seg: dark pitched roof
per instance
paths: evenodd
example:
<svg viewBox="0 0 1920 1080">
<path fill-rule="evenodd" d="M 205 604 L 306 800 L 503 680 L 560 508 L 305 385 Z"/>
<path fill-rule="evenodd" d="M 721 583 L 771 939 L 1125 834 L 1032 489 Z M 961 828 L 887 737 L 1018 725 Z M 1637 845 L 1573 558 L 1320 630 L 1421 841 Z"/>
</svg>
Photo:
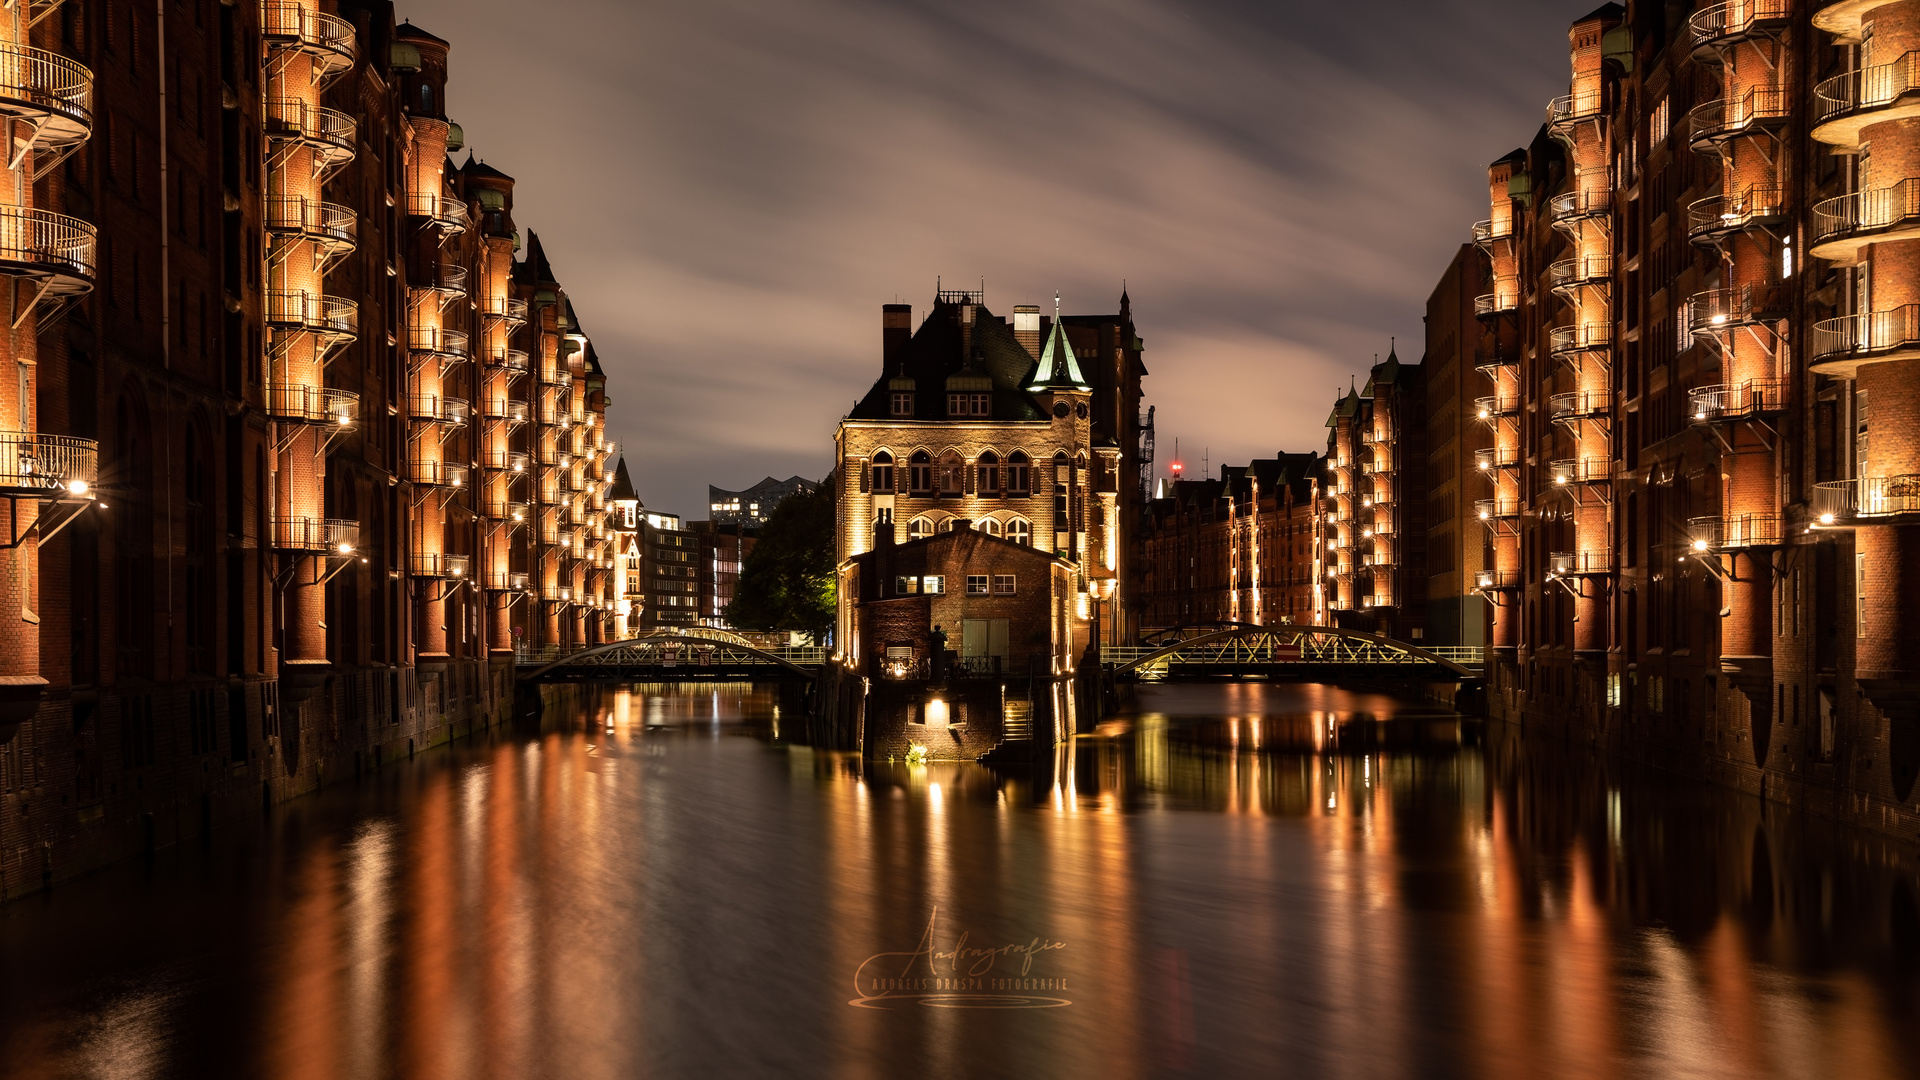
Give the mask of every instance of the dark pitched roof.
<svg viewBox="0 0 1920 1080">
<path fill-rule="evenodd" d="M 891 420 L 891 383 L 898 378 L 913 379 L 915 396 L 914 420 L 946 420 L 945 380 L 951 375 L 980 373 L 991 381 L 992 420 L 1043 420 L 1046 416 L 1024 388 L 1038 366 L 1003 318 L 993 315 L 983 304 L 975 306 L 971 349 L 963 344 L 960 303 L 938 301 L 909 341 L 901 346 L 864 397 L 850 411 L 848 419 Z"/>
<path fill-rule="evenodd" d="M 532 285 L 558 285 L 536 233 L 529 229 L 527 233 L 526 252 L 525 257 L 515 265 L 514 272 L 516 280 Z"/>
<path fill-rule="evenodd" d="M 407 21 L 394 29 L 395 36 L 404 40 L 420 42 L 421 41 L 437 44 L 443 47 L 450 48 L 450 42 L 440 38 Z"/>
<path fill-rule="evenodd" d="M 460 167 L 460 172 L 469 177 L 497 178 L 511 181 L 513 177 L 479 160 L 469 151 L 468 161 Z"/>
<path fill-rule="evenodd" d="M 617 462 L 614 482 L 608 497 L 614 501 L 620 501 L 629 500 L 638 502 L 639 498 L 630 479 L 623 454 Z"/>
</svg>

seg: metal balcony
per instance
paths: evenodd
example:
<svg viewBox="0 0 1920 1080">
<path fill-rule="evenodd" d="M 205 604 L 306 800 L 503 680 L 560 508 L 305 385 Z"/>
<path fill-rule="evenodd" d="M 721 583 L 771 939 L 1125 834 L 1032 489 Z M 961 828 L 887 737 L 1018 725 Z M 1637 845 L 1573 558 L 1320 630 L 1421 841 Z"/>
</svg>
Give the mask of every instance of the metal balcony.
<svg viewBox="0 0 1920 1080">
<path fill-rule="evenodd" d="M 1490 219 L 1477 222 L 1472 227 L 1473 242 L 1484 249 L 1497 241 L 1510 239 L 1513 234 L 1512 218 L 1498 223 Z"/>
<path fill-rule="evenodd" d="M 459 362 L 468 358 L 470 347 L 470 338 L 465 332 L 431 327 L 410 327 L 407 332 L 409 350 L 417 354 L 437 355 L 445 361 Z"/>
<path fill-rule="evenodd" d="M 487 576 L 486 588 L 491 591 L 522 592 L 528 588 L 529 576 L 526 572 L 494 571 Z"/>
<path fill-rule="evenodd" d="M 1549 574 L 1560 577 L 1606 575 L 1613 573 L 1613 552 L 1604 550 L 1599 551 L 1555 552 L 1549 554 Z"/>
<path fill-rule="evenodd" d="M 87 67 L 66 57 L 40 49 L 14 44 L 0 44 L 0 117 L 21 121 L 21 128 L 14 134 L 16 154 L 24 144 L 36 152 L 61 151 L 54 159 L 55 163 L 91 137 L 94 76 Z M 45 174 L 48 166 L 35 162 L 35 179 Z"/>
<path fill-rule="evenodd" d="M 1891 63 L 1873 66 L 1825 80 L 1815 87 L 1815 122 L 1811 134 L 1815 141 L 1839 146 L 1858 146 L 1862 129 L 1871 124 L 1920 116 L 1920 51 L 1908 51 Z"/>
<path fill-rule="evenodd" d="M 548 585 L 543 583 L 534 590 L 540 601 L 562 604 L 570 604 L 573 600 L 574 592 L 571 586 L 565 585 Z"/>
<path fill-rule="evenodd" d="M 1730 3 L 1719 4 L 1694 13 L 1689 20 L 1690 31 L 1696 46 L 1696 56 L 1703 58 L 1718 56 L 1715 50 L 1773 32 L 1783 27 L 1791 20 L 1791 0 L 1735 0 Z"/>
<path fill-rule="evenodd" d="M 1859 486 L 1855 480 L 1818 482 L 1814 486 L 1811 510 L 1813 527 L 1849 527 L 1855 519 Z"/>
<path fill-rule="evenodd" d="M 526 373 L 529 369 L 529 357 L 526 351 L 507 348 L 500 346 L 493 346 L 486 358 L 487 366 L 504 370 L 511 373 Z"/>
<path fill-rule="evenodd" d="M 270 327 L 285 333 L 299 332 L 312 333 L 330 338 L 347 339 L 358 337 L 358 310 L 355 301 L 303 292 L 271 291 L 264 294 L 265 320 Z"/>
<path fill-rule="evenodd" d="M 490 420 L 503 421 L 511 427 L 515 427 L 527 422 L 530 414 L 528 403 L 523 400 L 508 398 L 504 399 L 494 398 L 488 400 L 486 408 L 486 418 Z"/>
<path fill-rule="evenodd" d="M 1586 323 L 1553 328 L 1550 333 L 1549 348 L 1554 355 L 1561 356 L 1604 350 L 1611 345 L 1612 324 L 1608 323 Z"/>
<path fill-rule="evenodd" d="M 466 555 L 456 555 L 441 553 L 414 553 L 410 560 L 410 574 L 416 577 L 454 579 L 468 576 L 470 565 L 470 557 Z"/>
<path fill-rule="evenodd" d="M 1517 591 L 1523 586 L 1518 571 L 1482 570 L 1475 574 L 1475 588 L 1480 591 Z"/>
<path fill-rule="evenodd" d="M 1549 471 L 1553 483 L 1558 486 L 1604 483 L 1611 481 L 1611 463 L 1604 459 L 1589 459 L 1561 459 L 1550 462 Z"/>
<path fill-rule="evenodd" d="M 353 250 L 357 245 L 357 213 L 349 207 L 302 197 L 271 196 L 267 200 L 265 227 L 269 234 L 286 239 L 312 242 L 323 248 L 322 264 L 329 264 Z"/>
<path fill-rule="evenodd" d="M 1486 471 L 1498 468 L 1513 468 L 1519 465 L 1520 454 L 1517 446 L 1497 446 L 1490 448 L 1483 448 L 1475 451 L 1474 458 L 1476 470 Z"/>
<path fill-rule="evenodd" d="M 1920 473 L 1874 477 L 1860 477 L 1855 482 L 1855 514 L 1858 519 L 1920 512 Z"/>
<path fill-rule="evenodd" d="M 503 319 L 516 325 L 526 323 L 528 316 L 527 300 L 503 296 L 489 296 L 483 300 L 480 308 L 482 315 L 491 318 Z"/>
<path fill-rule="evenodd" d="M 566 449 L 555 446 L 542 446 L 535 452 L 539 465 L 550 467 L 566 467 L 571 465 L 572 461 L 571 455 Z"/>
<path fill-rule="evenodd" d="M 1595 255 L 1560 260 L 1549 267 L 1549 286 L 1559 293 L 1587 286 L 1603 286 L 1610 283 L 1612 263 L 1610 256 Z"/>
<path fill-rule="evenodd" d="M 426 219 L 428 225 L 451 235 L 463 232 L 470 227 L 471 219 L 467 204 L 461 200 L 431 193 L 420 193 L 409 197 L 407 204 L 407 213 L 411 216 Z"/>
<path fill-rule="evenodd" d="M 309 517 L 282 517 L 273 519 L 272 546 L 278 550 L 349 555 L 357 548 L 359 537 L 359 522 L 350 520 Z"/>
<path fill-rule="evenodd" d="M 1475 504 L 1477 519 L 1486 522 L 1519 517 L 1521 512 L 1519 500 L 1514 498 L 1477 499 Z"/>
<path fill-rule="evenodd" d="M 516 473 L 525 473 L 530 465 L 530 457 L 525 451 L 503 450 L 489 450 L 483 456 L 482 461 L 483 467 L 503 472 Z"/>
<path fill-rule="evenodd" d="M 23 207 L 0 207 L 0 274 L 35 279 L 44 285 L 48 297 L 75 296 L 91 291 L 95 276 L 96 230 L 93 224 L 65 215 Z"/>
<path fill-rule="evenodd" d="M 1517 366 L 1520 361 L 1519 350 L 1496 342 L 1491 349 L 1476 350 L 1476 370 L 1491 379 L 1497 380 L 1502 370 Z"/>
<path fill-rule="evenodd" d="M 466 465 L 439 460 L 412 459 L 407 462 L 406 479 L 413 484 L 430 487 L 455 488 L 465 487 L 469 478 L 469 470 Z"/>
<path fill-rule="evenodd" d="M 1694 107 L 1689 114 L 1689 144 L 1697 151 L 1706 152 L 1728 141 L 1764 131 L 1771 131 L 1785 124 L 1791 114 L 1791 94 L 1783 88 L 1755 86 L 1739 98 L 1708 101 Z"/>
<path fill-rule="evenodd" d="M 352 66 L 356 58 L 354 25 L 336 16 L 323 13 L 301 4 L 269 1 L 261 4 L 261 31 L 264 44 L 271 49 L 296 50 L 310 57 L 313 70 L 312 78 L 318 81 Z"/>
<path fill-rule="evenodd" d="M 1689 299 L 1687 310 L 1688 331 L 1695 336 L 1715 336 L 1725 331 L 1743 326 L 1755 325 L 1784 318 L 1791 308 L 1791 296 L 1787 286 L 1778 282 L 1754 282 L 1732 289 L 1708 290 L 1693 294 Z"/>
<path fill-rule="evenodd" d="M 1782 188 L 1769 186 L 1754 186 L 1734 195 L 1720 194 L 1697 200 L 1688 206 L 1689 238 L 1695 243 L 1704 246 L 1717 245 L 1729 235 L 1750 229 L 1762 229 L 1782 223 L 1787 219 L 1787 195 Z"/>
<path fill-rule="evenodd" d="M 273 98 L 266 101 L 265 131 L 270 140 L 295 144 L 312 152 L 319 171 L 325 172 L 351 161 L 357 150 L 357 123 L 352 116 L 340 111 L 310 104 L 296 98 Z"/>
<path fill-rule="evenodd" d="M 1808 251 L 1815 257 L 1848 264 L 1858 261 L 1860 249 L 1871 243 L 1889 239 L 1910 237 L 1920 232 L 1920 179 L 1908 178 L 1893 185 L 1821 201 L 1814 206 L 1814 239 Z"/>
<path fill-rule="evenodd" d="M 1782 519 L 1778 513 L 1694 517 L 1689 520 L 1689 545 L 1695 553 L 1763 547 L 1777 547 L 1783 543 Z"/>
<path fill-rule="evenodd" d="M 541 369 L 537 380 L 544 386 L 563 388 L 570 388 L 573 383 L 573 373 L 563 364 L 556 363 L 553 367 Z"/>
<path fill-rule="evenodd" d="M 529 503 L 503 499 L 494 499 L 489 501 L 487 508 L 489 517 L 501 522 L 518 523 L 528 520 L 532 511 Z"/>
<path fill-rule="evenodd" d="M 359 395 L 353 392 L 295 383 L 268 383 L 265 388 L 265 416 L 278 422 L 344 427 L 355 423 L 359 417 Z"/>
<path fill-rule="evenodd" d="M 1480 318 L 1492 318 L 1512 312 L 1518 308 L 1518 288 L 1502 292 L 1498 292 L 1477 296 L 1474 301 L 1475 315 Z"/>
<path fill-rule="evenodd" d="M 1577 228 L 1585 221 L 1606 216 L 1611 212 L 1611 190 L 1603 188 L 1565 192 L 1550 199 L 1548 205 L 1549 220 L 1554 227 L 1569 230 Z"/>
<path fill-rule="evenodd" d="M 421 395 L 410 395 L 408 399 L 408 418 L 414 422 L 438 424 L 454 427 L 464 426 L 468 423 L 470 412 L 469 403 L 466 399 L 429 394 Z"/>
<path fill-rule="evenodd" d="M 1483 421 L 1491 421 L 1499 418 L 1516 414 L 1519 410 L 1519 399 L 1517 395 L 1504 394 L 1479 397 L 1475 401 L 1475 410 L 1476 418 Z"/>
<path fill-rule="evenodd" d="M 435 263 L 426 267 L 421 279 L 412 283 L 414 288 L 436 292 L 451 297 L 465 297 L 468 292 L 468 267 L 447 263 Z"/>
<path fill-rule="evenodd" d="M 93 498 L 98 476 L 98 446 L 95 440 L 32 432 L 0 431 L 0 494 L 12 497 L 59 498 Z"/>
<path fill-rule="evenodd" d="M 1564 95 L 1551 99 L 1546 109 L 1547 125 L 1554 134 L 1564 134 L 1580 122 L 1597 119 L 1602 115 L 1603 99 L 1599 91 L 1595 90 Z"/>
<path fill-rule="evenodd" d="M 1920 304 L 1908 304 L 1891 310 L 1843 317 L 1816 322 L 1809 340 L 1815 372 L 1851 376 L 1862 363 L 1920 357 Z"/>
<path fill-rule="evenodd" d="M 1693 389 L 1688 392 L 1690 416 L 1695 423 L 1712 423 L 1738 421 L 1783 412 L 1788 384 L 1784 379 L 1747 380 L 1739 385 L 1714 384 Z"/>
<path fill-rule="evenodd" d="M 1612 401 L 1610 392 L 1605 391 L 1575 391 L 1551 395 L 1549 399 L 1549 410 L 1551 419 L 1557 422 L 1577 423 L 1581 421 L 1606 419 L 1610 414 Z"/>
</svg>

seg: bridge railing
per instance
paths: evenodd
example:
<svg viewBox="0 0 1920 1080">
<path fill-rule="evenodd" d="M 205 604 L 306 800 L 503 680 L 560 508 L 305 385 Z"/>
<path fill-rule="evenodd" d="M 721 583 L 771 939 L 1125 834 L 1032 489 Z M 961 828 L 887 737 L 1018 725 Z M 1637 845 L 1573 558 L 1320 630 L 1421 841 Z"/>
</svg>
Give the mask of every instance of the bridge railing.
<svg viewBox="0 0 1920 1080">
<path fill-rule="evenodd" d="M 735 643 L 715 638 L 703 639 L 654 641 L 643 639 L 632 643 L 629 648 L 661 651 L 664 659 L 671 657 L 676 666 L 694 666 L 717 652 L 735 653 Z M 545 645 L 517 649 L 515 653 L 516 664 L 522 666 L 542 666 L 558 662 L 598 647 L 582 645 L 574 646 Z M 801 667 L 816 667 L 825 663 L 829 652 L 828 648 L 813 646 L 781 646 L 753 650 Z"/>
<path fill-rule="evenodd" d="M 1328 636 L 1323 638 L 1307 637 L 1297 646 L 1279 642 L 1232 640 L 1202 643 L 1161 657 L 1158 663 L 1185 665 L 1305 664 L 1386 664 L 1427 665 L 1433 662 L 1428 656 L 1362 641 Z M 1101 647 L 1102 665 L 1116 668 L 1138 662 L 1162 651 L 1162 647 L 1116 645 Z M 1469 667 L 1484 666 L 1485 648 L 1477 646 L 1423 646 L 1423 653 Z"/>
</svg>

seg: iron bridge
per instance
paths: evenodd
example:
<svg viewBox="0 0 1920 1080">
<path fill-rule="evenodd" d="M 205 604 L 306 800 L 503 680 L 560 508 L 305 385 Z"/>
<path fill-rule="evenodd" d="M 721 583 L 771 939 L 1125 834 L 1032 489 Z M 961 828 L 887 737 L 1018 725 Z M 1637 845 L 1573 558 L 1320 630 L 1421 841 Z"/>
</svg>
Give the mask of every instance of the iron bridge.
<svg viewBox="0 0 1920 1080">
<path fill-rule="evenodd" d="M 555 647 L 523 650 L 516 654 L 516 678 L 522 682 L 636 682 L 813 680 L 827 657 L 828 649 L 809 646 L 756 647 L 738 634 L 701 628 L 651 632 L 618 642 L 570 649 Z"/>
<path fill-rule="evenodd" d="M 1483 671 L 1484 649 L 1470 646 L 1421 647 L 1373 633 L 1332 627 L 1211 623 L 1178 627 L 1155 636 L 1157 640 L 1139 646 L 1102 646 L 1101 665 L 1109 677 L 1149 681 L 1193 679 L 1254 678 L 1309 681 L 1359 677 L 1405 678 L 1426 681 L 1478 681 Z"/>
</svg>

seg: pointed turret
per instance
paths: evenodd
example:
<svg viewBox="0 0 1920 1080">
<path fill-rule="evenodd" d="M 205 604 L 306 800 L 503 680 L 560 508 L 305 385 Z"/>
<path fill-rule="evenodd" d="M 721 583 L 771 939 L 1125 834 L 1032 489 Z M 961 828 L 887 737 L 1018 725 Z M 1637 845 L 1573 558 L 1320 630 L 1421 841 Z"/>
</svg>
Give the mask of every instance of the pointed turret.
<svg viewBox="0 0 1920 1080">
<path fill-rule="evenodd" d="M 1050 332 L 1043 349 L 1041 358 L 1028 385 L 1029 390 L 1044 390 L 1048 389 L 1090 392 L 1091 388 L 1083 376 L 1059 315 L 1059 299 L 1056 295 L 1056 311 Z"/>
</svg>

